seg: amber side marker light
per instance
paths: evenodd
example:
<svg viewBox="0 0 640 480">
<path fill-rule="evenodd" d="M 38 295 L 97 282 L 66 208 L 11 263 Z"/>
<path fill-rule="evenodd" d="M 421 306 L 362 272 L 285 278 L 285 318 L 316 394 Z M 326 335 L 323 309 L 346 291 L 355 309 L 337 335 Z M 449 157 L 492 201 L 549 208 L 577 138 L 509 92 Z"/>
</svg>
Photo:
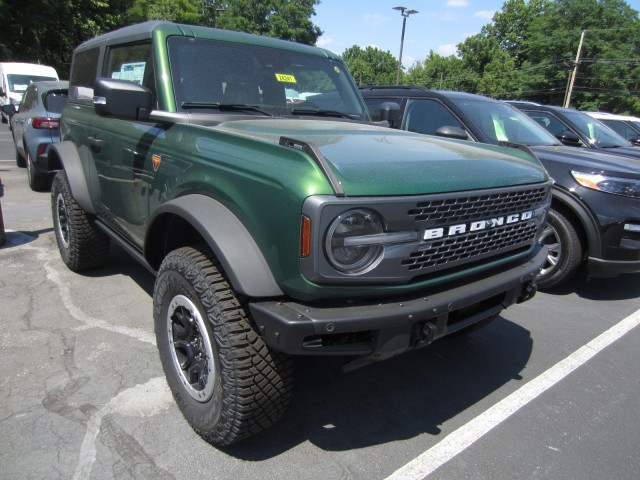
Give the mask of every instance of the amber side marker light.
<svg viewBox="0 0 640 480">
<path fill-rule="evenodd" d="M 311 220 L 307 217 L 303 215 L 301 218 L 301 257 L 308 257 L 310 254 L 310 240 L 311 224 Z"/>
</svg>

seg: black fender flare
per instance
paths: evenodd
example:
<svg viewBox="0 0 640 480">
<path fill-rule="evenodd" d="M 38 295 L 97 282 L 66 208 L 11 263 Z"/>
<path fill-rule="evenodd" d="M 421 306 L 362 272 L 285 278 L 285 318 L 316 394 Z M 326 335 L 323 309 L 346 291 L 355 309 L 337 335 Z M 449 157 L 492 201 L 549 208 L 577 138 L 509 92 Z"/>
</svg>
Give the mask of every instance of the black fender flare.
<svg viewBox="0 0 640 480">
<path fill-rule="evenodd" d="M 274 278 L 267 262 L 255 241 L 240 220 L 224 205 L 211 197 L 201 194 L 189 194 L 163 203 L 154 211 L 150 221 L 145 240 L 146 247 L 153 239 L 155 221 L 165 214 L 176 215 L 191 225 L 207 243 L 222 266 L 236 292 L 252 297 L 275 297 L 284 295 Z M 145 247 L 145 257 L 148 249 Z"/>
<path fill-rule="evenodd" d="M 74 199 L 82 209 L 91 214 L 96 214 L 95 209 L 91 200 L 90 190 L 88 181 L 90 177 L 83 166 L 75 144 L 69 141 L 64 141 L 50 145 L 48 156 L 48 161 L 49 165 L 53 165 L 57 164 L 55 157 L 60 161 L 67 177 L 71 189 L 71 193 Z"/>
<path fill-rule="evenodd" d="M 599 256 L 602 250 L 601 240 L 597 220 L 589 210 L 572 194 L 562 189 L 554 188 L 552 189 L 553 202 L 557 202 L 563 205 L 571 211 L 576 217 L 583 228 L 588 245 L 589 256 Z"/>
</svg>

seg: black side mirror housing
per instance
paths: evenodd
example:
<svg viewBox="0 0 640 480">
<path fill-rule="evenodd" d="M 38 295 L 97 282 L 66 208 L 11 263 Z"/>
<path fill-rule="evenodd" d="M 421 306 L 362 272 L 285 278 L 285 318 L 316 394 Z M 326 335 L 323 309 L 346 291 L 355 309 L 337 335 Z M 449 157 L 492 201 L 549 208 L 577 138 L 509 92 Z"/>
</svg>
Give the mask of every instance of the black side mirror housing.
<svg viewBox="0 0 640 480">
<path fill-rule="evenodd" d="M 3 112 L 11 118 L 16 112 L 17 114 L 17 109 L 15 105 L 13 104 L 10 103 L 3 105 L 0 107 Z"/>
<path fill-rule="evenodd" d="M 632 138 L 629 140 L 633 145 L 634 146 L 640 146 L 640 136 Z"/>
<path fill-rule="evenodd" d="M 137 120 L 143 120 L 148 119 L 151 110 L 153 106 L 153 98 L 150 90 L 134 82 L 124 80 L 104 78 L 100 78 L 96 80 L 94 88 L 94 107 L 97 114 L 103 116 L 111 116 L 128 119 Z"/>
<path fill-rule="evenodd" d="M 399 104 L 394 102 L 385 102 L 381 105 L 380 116 L 380 120 L 388 122 L 390 127 L 395 128 L 400 128 L 401 112 L 401 108 Z"/>
<path fill-rule="evenodd" d="M 462 140 L 469 140 L 469 137 L 467 133 L 463 128 L 452 126 L 442 126 L 436 130 L 435 135 L 448 138 Z"/>
<path fill-rule="evenodd" d="M 576 147 L 581 147 L 583 144 L 578 135 L 574 133 L 567 130 L 567 131 L 560 132 L 557 136 L 558 140 L 563 144 L 567 146 Z"/>
</svg>

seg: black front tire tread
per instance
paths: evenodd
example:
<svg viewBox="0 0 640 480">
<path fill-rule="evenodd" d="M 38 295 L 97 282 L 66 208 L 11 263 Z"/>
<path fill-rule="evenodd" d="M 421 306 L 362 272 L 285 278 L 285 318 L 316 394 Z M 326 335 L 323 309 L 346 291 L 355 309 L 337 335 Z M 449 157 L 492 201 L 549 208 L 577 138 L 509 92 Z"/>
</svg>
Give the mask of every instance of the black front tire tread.
<svg viewBox="0 0 640 480">
<path fill-rule="evenodd" d="M 53 180 L 51 192 L 54 227 L 56 238 L 61 256 L 68 268 L 77 272 L 102 267 L 107 263 L 109 255 L 110 239 L 95 225 L 93 216 L 83 210 L 72 197 L 66 174 L 62 171 L 56 174 Z M 57 193 L 61 193 L 65 203 L 68 217 L 69 241 L 69 247 L 65 247 L 58 233 L 56 206 Z"/>
<path fill-rule="evenodd" d="M 293 364 L 290 356 L 269 349 L 253 327 L 247 310 L 233 291 L 207 246 L 181 248 L 168 254 L 160 267 L 154 291 L 154 312 L 158 342 L 162 341 L 166 321 L 161 312 L 163 294 L 169 286 L 163 274 L 169 270 L 177 272 L 192 285 L 206 311 L 206 318 L 211 322 L 221 377 L 223 393 L 223 407 L 218 421 L 213 425 L 194 425 L 190 418 L 189 401 L 184 401 L 186 394 L 177 390 L 169 383 L 177 403 L 194 430 L 205 440 L 215 446 L 227 446 L 250 437 L 271 426 L 283 416 L 290 400 L 293 381 Z M 161 357 L 165 371 L 174 368 L 169 357 L 161 351 Z"/>
</svg>

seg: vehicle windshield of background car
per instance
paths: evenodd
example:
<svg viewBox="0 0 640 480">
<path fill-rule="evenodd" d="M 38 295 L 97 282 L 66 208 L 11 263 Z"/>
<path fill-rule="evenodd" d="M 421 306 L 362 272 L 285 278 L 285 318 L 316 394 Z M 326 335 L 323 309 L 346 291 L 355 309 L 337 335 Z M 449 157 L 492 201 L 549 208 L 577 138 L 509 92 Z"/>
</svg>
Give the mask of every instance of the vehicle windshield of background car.
<svg viewBox="0 0 640 480">
<path fill-rule="evenodd" d="M 262 46 L 212 40 L 173 37 L 168 40 L 169 55 L 177 109 L 186 110 L 218 105 L 248 105 L 271 115 L 312 114 L 330 114 L 361 120 L 368 120 L 368 114 L 343 63 L 329 58 L 281 49 L 275 49 Z"/>
<path fill-rule="evenodd" d="M 592 117 L 584 113 L 577 111 L 574 112 L 568 111 L 563 113 L 583 134 L 589 138 L 591 143 L 596 145 L 601 148 L 629 147 L 633 145 L 611 129 Z"/>
<path fill-rule="evenodd" d="M 496 144 L 507 143 L 513 143 L 531 146 L 540 146 L 561 145 L 555 137 L 525 114 L 506 104 L 490 101 L 471 99 L 450 99 L 492 142 Z"/>
<path fill-rule="evenodd" d="M 40 81 L 56 81 L 57 79 L 53 77 L 41 76 L 37 76 L 21 74 L 11 74 L 7 75 L 9 87 L 10 91 L 17 93 L 23 93 L 31 83 L 34 83 Z"/>
</svg>

